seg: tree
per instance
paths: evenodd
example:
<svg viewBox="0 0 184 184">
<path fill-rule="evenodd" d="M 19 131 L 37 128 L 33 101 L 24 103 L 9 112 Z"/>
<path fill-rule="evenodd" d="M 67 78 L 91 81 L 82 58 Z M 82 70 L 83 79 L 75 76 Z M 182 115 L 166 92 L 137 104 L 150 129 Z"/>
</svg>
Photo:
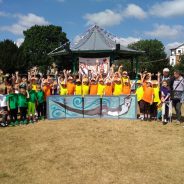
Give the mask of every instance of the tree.
<svg viewBox="0 0 184 184">
<path fill-rule="evenodd" d="M 11 73 L 16 71 L 15 70 L 23 68 L 25 64 L 24 61 L 21 51 L 19 51 L 19 49 L 16 44 L 12 41 L 7 39 L 8 40 L 1 41 L 0 44 L 0 67 L 3 71 Z"/>
<path fill-rule="evenodd" d="M 178 70 L 182 72 L 183 75 L 184 73 L 184 55 L 182 55 L 180 60 L 179 64 L 178 64 L 174 66 L 174 70 Z"/>
<path fill-rule="evenodd" d="M 62 32 L 62 27 L 58 26 L 51 25 L 47 26 L 40 26 L 36 25 L 25 31 L 24 32 L 25 39 L 21 47 L 25 56 L 29 67 L 36 65 L 43 66 L 41 67 L 46 68 L 52 61 L 53 63 L 53 59 L 48 56 L 48 53 L 55 49 L 56 48 L 67 42 L 68 40 L 66 37 L 66 33 Z"/>
<path fill-rule="evenodd" d="M 163 44 L 161 41 L 154 39 L 156 40 L 141 40 L 137 42 L 130 45 L 129 44 L 129 48 L 145 51 L 145 53 L 144 55 L 139 57 L 139 63 L 140 70 L 147 70 L 153 73 L 157 73 L 159 71 L 161 72 L 165 67 L 169 67 L 169 62 L 167 58 L 166 57 L 165 49 Z"/>
</svg>

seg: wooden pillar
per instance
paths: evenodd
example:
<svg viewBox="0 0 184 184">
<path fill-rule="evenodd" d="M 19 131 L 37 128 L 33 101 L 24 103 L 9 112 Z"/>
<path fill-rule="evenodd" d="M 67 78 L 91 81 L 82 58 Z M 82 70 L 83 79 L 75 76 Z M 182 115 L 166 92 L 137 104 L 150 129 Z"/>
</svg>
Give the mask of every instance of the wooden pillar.
<svg viewBox="0 0 184 184">
<path fill-rule="evenodd" d="M 136 78 L 135 78 L 137 82 L 138 78 L 139 68 L 138 58 L 136 56 L 134 59 L 136 67 Z"/>
<path fill-rule="evenodd" d="M 133 78 L 134 74 L 133 76 L 134 70 L 134 58 L 131 58 L 131 78 Z"/>
<path fill-rule="evenodd" d="M 75 73 L 76 73 L 77 63 L 77 57 L 74 55 L 72 55 L 72 72 Z"/>
</svg>

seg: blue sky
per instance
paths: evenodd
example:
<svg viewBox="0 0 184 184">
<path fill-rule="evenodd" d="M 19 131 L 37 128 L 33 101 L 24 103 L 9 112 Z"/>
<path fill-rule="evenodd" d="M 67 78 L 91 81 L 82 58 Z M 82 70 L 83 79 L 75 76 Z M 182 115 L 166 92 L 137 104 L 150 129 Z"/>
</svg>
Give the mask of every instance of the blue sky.
<svg viewBox="0 0 184 184">
<path fill-rule="evenodd" d="M 62 26 L 68 37 L 72 41 L 77 40 L 79 35 L 89 28 L 90 25 L 97 24 L 120 38 L 122 44 L 126 45 L 140 39 L 158 39 L 162 41 L 167 49 L 178 45 L 184 42 L 184 0 L 26 0 L 0 0 L 0 40 L 11 39 L 20 44 L 24 37 L 23 36 L 22 31 L 36 24 L 39 25 L 45 25 L 52 24 Z"/>
</svg>

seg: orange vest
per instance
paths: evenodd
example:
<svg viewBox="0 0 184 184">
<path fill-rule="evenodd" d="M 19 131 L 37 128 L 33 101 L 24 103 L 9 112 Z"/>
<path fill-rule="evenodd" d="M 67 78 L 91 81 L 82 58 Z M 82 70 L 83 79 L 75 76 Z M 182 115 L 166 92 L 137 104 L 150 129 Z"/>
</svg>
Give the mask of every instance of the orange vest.
<svg viewBox="0 0 184 184">
<path fill-rule="evenodd" d="M 106 85 L 105 90 L 105 95 L 107 96 L 111 96 L 113 92 L 113 88 L 112 85 L 108 86 L 109 85 Z"/>
<path fill-rule="evenodd" d="M 123 95 L 130 95 L 131 91 L 131 87 L 129 85 L 127 86 L 128 85 L 123 85 L 122 92 Z"/>
<path fill-rule="evenodd" d="M 90 87 L 90 95 L 97 95 L 98 85 L 96 84 L 91 84 Z"/>
<path fill-rule="evenodd" d="M 74 95 L 75 89 L 75 84 L 71 83 L 67 83 L 67 87 L 68 95 Z"/>
</svg>

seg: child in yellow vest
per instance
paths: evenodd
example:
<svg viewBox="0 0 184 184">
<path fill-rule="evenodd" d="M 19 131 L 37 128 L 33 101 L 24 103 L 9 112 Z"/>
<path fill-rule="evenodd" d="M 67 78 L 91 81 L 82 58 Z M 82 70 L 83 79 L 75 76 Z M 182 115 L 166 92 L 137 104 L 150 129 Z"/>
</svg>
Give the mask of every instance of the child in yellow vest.
<svg viewBox="0 0 184 184">
<path fill-rule="evenodd" d="M 67 95 L 67 86 L 65 82 L 66 81 L 61 81 L 63 82 L 59 83 L 59 94 L 62 95 Z"/>
<path fill-rule="evenodd" d="M 78 79 L 76 80 L 75 93 L 73 94 L 78 95 L 82 95 L 82 85 L 80 79 Z"/>
<path fill-rule="evenodd" d="M 99 80 L 98 86 L 97 95 L 100 95 L 102 97 L 103 96 L 105 91 L 105 87 L 104 80 L 102 78 L 100 79 Z"/>
<path fill-rule="evenodd" d="M 120 78 L 116 78 L 115 80 L 114 78 L 114 88 L 113 95 L 117 96 L 122 94 L 122 83 Z"/>
<path fill-rule="evenodd" d="M 89 95 L 89 90 L 90 86 L 89 88 L 89 83 L 87 78 L 85 78 L 83 79 L 82 90 L 82 94 L 83 98 L 85 95 Z"/>
<path fill-rule="evenodd" d="M 122 81 L 122 85 L 123 84 L 129 80 L 128 72 L 127 71 L 123 71 L 122 74 L 122 79 L 121 77 Z"/>
<path fill-rule="evenodd" d="M 140 114 L 139 119 L 143 119 L 144 117 L 144 113 L 142 100 L 144 92 L 141 81 L 139 79 L 136 84 L 137 85 L 136 88 L 137 86 L 136 93 L 135 93 L 137 97 L 137 100 L 139 108 Z"/>
<path fill-rule="evenodd" d="M 160 90 L 159 83 L 157 81 L 153 81 L 153 87 L 154 95 L 153 102 L 151 106 L 151 113 L 152 119 L 153 117 L 156 121 L 157 117 L 157 106 L 160 102 L 161 101 L 160 98 Z"/>
</svg>

